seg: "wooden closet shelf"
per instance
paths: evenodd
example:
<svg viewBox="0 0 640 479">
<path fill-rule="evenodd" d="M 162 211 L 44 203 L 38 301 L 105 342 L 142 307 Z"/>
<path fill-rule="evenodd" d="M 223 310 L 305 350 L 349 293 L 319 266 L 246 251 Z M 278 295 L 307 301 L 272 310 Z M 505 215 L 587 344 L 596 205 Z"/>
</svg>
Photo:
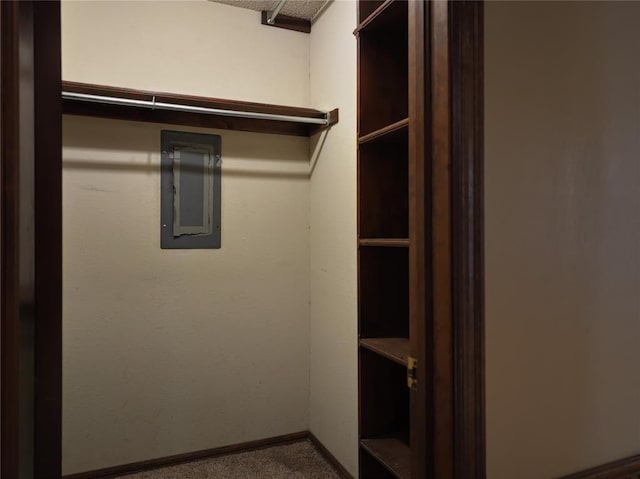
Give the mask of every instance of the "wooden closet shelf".
<svg viewBox="0 0 640 479">
<path fill-rule="evenodd" d="M 359 239 L 359 246 L 385 247 L 409 247 L 409 238 L 367 238 L 365 239 Z"/>
<path fill-rule="evenodd" d="M 89 116 L 113 119 L 161 123 L 179 125 L 298 136 L 311 136 L 328 128 L 338 122 L 338 108 L 327 113 L 313 109 L 176 94 L 145 91 L 108 86 L 69 82 L 62 82 L 63 102 L 63 114 Z M 176 111 L 168 106 L 176 106 L 190 111 Z M 307 123 L 321 121 L 326 118 L 326 124 Z M 252 114 L 262 118 L 251 118 Z"/>
<path fill-rule="evenodd" d="M 406 1 L 400 0 L 386 0 L 360 23 L 354 31 L 354 35 L 358 36 L 362 31 L 374 28 L 379 25 L 383 24 L 396 25 L 400 23 L 396 20 L 404 14 L 404 22 L 406 25 L 407 8 Z"/>
<path fill-rule="evenodd" d="M 368 338 L 364 339 L 360 339 L 360 345 L 365 348 L 406 367 L 409 354 L 409 340 L 406 338 Z"/>
<path fill-rule="evenodd" d="M 410 479 L 410 449 L 409 445 L 397 438 L 389 437 L 387 438 L 363 439 L 360 444 L 362 448 L 378 461 L 398 479 Z"/>
<path fill-rule="evenodd" d="M 372 141 L 380 139 L 385 139 L 389 137 L 395 136 L 394 133 L 400 134 L 401 133 L 406 133 L 409 123 L 409 118 L 405 118 L 399 121 L 398 121 L 360 137 L 359 136 L 358 142 L 360 145 L 365 144 Z"/>
</svg>

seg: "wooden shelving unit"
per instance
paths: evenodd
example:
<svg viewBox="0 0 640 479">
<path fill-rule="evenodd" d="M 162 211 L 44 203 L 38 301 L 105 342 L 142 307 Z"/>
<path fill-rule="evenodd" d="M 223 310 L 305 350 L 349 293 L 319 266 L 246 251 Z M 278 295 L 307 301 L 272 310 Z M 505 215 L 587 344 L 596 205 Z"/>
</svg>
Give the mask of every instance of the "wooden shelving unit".
<svg viewBox="0 0 640 479">
<path fill-rule="evenodd" d="M 483 474 L 483 459 L 476 453 L 483 441 L 482 390 L 476 387 L 482 351 L 481 285 L 477 284 L 482 254 L 475 243 L 470 251 L 468 239 L 482 234 L 478 221 L 482 206 L 474 197 L 481 185 L 481 87 L 482 57 L 478 39 L 482 38 L 481 4 L 448 1 L 438 2 L 403 0 L 358 0 L 358 56 L 358 314 L 360 479 L 425 478 L 478 477 Z"/>
<path fill-rule="evenodd" d="M 63 97 L 63 113 L 68 114 L 123 120 L 139 121 L 264 133 L 299 136 L 311 136 L 330 127 L 338 121 L 338 108 L 327 113 L 314 109 L 185 95 L 171 93 L 155 92 L 108 86 L 71 82 L 62 82 L 62 92 L 67 93 L 109 98 L 140 101 L 151 105 L 165 103 L 196 107 L 195 111 L 169 111 L 156 108 L 88 101 L 78 98 Z M 205 112 L 206 108 L 232 113 L 241 112 L 311 119 L 328 119 L 326 124 L 310 124 L 290 119 L 265 119 L 213 114 Z"/>
<path fill-rule="evenodd" d="M 407 386 L 407 368 L 410 351 L 409 285 L 409 254 L 411 246 L 409 231 L 409 125 L 408 82 L 409 76 L 408 53 L 408 1 L 358 1 L 359 24 L 354 33 L 358 39 L 358 213 L 359 339 L 360 477 L 364 479 L 410 478 L 411 464 L 410 430 L 411 422 L 410 390 Z"/>
</svg>

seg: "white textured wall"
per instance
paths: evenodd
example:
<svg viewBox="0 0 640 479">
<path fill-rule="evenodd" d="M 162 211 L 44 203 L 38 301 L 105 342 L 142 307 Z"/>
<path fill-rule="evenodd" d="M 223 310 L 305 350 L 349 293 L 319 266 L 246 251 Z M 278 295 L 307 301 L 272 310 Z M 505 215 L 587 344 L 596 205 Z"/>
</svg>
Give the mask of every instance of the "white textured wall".
<svg viewBox="0 0 640 479">
<path fill-rule="evenodd" d="M 640 191 L 640 2 L 584 2 L 490 2 L 486 4 L 485 46 L 486 102 L 486 347 L 488 479 L 550 479 L 640 452 Z"/>
<path fill-rule="evenodd" d="M 222 98 L 275 103 L 293 106 L 309 106 L 309 35 L 260 25 L 260 12 L 200 0 L 154 1 L 76 1 L 64 0 L 62 9 L 63 80 L 75 81 Z"/>
<path fill-rule="evenodd" d="M 357 471 L 357 305 L 356 282 L 356 130 L 355 117 L 356 95 L 356 40 L 352 33 L 356 25 L 356 3 L 351 1 L 336 1 L 331 4 L 314 25 L 311 35 L 311 106 L 324 109 L 340 107 L 340 122 L 325 135 L 319 135 L 312 139 L 311 150 L 313 170 L 311 178 L 311 370 L 310 429 L 341 463 L 355 475 Z"/>
<path fill-rule="evenodd" d="M 159 243 L 159 194 L 160 130 L 171 126 L 66 116 L 64 120 L 64 359 L 63 436 L 65 473 L 77 472 L 279 435 L 308 429 L 309 369 L 309 140 L 304 138 L 172 127 L 184 131 L 200 131 L 222 134 L 222 250 L 161 250 Z M 259 13 L 205 2 L 63 2 L 63 79 L 236 99 L 309 105 L 308 35 L 259 25 Z"/>
</svg>

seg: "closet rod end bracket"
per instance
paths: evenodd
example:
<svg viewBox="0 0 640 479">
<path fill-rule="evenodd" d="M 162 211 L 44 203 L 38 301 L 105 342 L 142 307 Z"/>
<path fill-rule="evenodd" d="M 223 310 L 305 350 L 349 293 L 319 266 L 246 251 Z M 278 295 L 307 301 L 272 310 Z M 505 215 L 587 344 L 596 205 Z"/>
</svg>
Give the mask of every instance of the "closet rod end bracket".
<svg viewBox="0 0 640 479">
<path fill-rule="evenodd" d="M 340 109 L 336 108 L 326 113 L 325 118 L 326 123 L 322 125 L 310 125 L 309 134 L 311 136 L 321 132 L 330 128 L 339 121 L 339 110 Z"/>
</svg>

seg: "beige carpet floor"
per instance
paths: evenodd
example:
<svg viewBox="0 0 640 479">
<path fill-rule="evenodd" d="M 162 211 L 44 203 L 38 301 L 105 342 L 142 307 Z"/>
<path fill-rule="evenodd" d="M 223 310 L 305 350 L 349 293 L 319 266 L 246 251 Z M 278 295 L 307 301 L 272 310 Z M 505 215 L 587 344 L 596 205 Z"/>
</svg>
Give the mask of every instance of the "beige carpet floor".
<svg viewBox="0 0 640 479">
<path fill-rule="evenodd" d="M 224 456 L 119 477 L 125 479 L 340 479 L 338 475 L 330 464 L 325 461 L 309 440 L 296 443 L 268 448 L 255 451 Z"/>
</svg>

